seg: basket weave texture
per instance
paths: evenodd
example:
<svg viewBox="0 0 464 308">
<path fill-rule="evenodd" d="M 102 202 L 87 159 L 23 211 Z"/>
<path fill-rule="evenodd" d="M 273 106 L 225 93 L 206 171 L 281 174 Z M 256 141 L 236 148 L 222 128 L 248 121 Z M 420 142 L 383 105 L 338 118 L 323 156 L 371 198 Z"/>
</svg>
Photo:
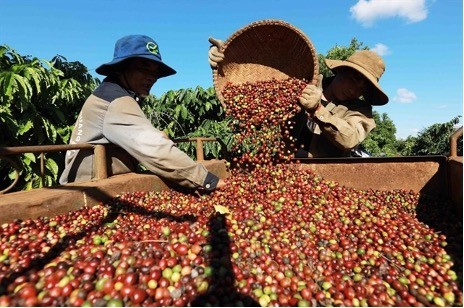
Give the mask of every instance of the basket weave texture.
<svg viewBox="0 0 464 308">
<path fill-rule="evenodd" d="M 275 80 L 283 80 L 291 77 L 311 81 L 319 74 L 319 67 L 317 53 L 311 41 L 302 31 L 288 23 L 280 20 L 264 20 L 254 22 L 240 29 L 234 33 L 223 43 L 222 50 L 225 56 L 223 61 L 219 63 L 217 69 L 213 69 L 213 82 L 216 93 L 220 101 L 224 104 L 222 92 L 227 83 L 238 85 L 248 82 L 254 83 L 260 81 Z"/>
</svg>

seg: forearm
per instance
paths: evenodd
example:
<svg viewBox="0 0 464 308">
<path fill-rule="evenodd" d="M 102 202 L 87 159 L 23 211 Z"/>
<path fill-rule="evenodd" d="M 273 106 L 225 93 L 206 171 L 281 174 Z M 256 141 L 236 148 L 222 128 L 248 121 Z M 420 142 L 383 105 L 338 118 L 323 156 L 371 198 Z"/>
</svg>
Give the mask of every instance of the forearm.
<svg viewBox="0 0 464 308">
<path fill-rule="evenodd" d="M 109 141 L 121 147 L 149 170 L 157 175 L 177 183 L 183 186 L 192 188 L 201 187 L 208 189 L 208 186 L 214 188 L 218 181 L 217 177 L 211 175 L 205 167 L 191 159 L 188 155 L 177 148 L 175 144 L 160 131 L 153 127 L 138 106 L 131 103 L 125 100 L 123 103 L 119 102 L 114 102 L 105 118 L 105 123 L 103 127 L 103 133 Z"/>
</svg>

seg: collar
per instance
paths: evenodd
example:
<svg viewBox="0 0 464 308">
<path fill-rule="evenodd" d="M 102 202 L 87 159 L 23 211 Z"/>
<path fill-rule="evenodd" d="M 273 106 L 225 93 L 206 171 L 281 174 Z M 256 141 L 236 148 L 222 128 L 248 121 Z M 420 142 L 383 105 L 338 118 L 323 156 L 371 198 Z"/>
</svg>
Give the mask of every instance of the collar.
<svg viewBox="0 0 464 308">
<path fill-rule="evenodd" d="M 119 79 L 114 77 L 108 76 L 102 81 L 105 82 L 109 82 L 114 83 L 118 85 L 125 90 L 128 94 L 130 96 L 138 103 L 141 103 L 144 99 L 133 91 L 127 88 L 121 83 Z"/>
</svg>

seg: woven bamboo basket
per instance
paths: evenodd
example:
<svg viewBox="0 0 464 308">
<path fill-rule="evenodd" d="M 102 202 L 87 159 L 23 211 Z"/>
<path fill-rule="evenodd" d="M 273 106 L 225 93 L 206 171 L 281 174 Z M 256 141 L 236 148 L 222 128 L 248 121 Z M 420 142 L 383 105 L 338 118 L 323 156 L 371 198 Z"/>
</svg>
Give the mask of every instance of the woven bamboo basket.
<svg viewBox="0 0 464 308">
<path fill-rule="evenodd" d="M 306 80 L 310 83 L 319 73 L 319 67 L 317 53 L 311 41 L 302 31 L 288 23 L 280 20 L 260 20 L 252 23 L 240 29 L 231 35 L 224 43 L 222 47 L 224 59 L 213 72 L 213 82 L 217 96 L 226 109 L 222 92 L 227 83 L 238 85 L 248 82 L 268 81 L 273 79 L 280 80 L 292 77 Z"/>
</svg>

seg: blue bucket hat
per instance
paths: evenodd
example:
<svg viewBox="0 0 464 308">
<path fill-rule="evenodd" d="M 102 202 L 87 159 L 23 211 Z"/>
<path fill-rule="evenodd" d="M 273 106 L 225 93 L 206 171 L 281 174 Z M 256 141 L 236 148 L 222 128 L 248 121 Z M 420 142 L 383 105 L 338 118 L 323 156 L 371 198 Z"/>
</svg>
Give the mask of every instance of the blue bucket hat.
<svg viewBox="0 0 464 308">
<path fill-rule="evenodd" d="M 177 72 L 162 61 L 160 50 L 156 42 L 150 37 L 143 35 L 128 35 L 118 40 L 115 45 L 113 60 L 96 68 L 96 73 L 107 76 L 111 73 L 112 66 L 125 60 L 131 58 L 135 58 L 139 57 L 148 59 L 159 63 L 160 67 L 158 79 L 160 78 L 175 74 Z"/>
</svg>

